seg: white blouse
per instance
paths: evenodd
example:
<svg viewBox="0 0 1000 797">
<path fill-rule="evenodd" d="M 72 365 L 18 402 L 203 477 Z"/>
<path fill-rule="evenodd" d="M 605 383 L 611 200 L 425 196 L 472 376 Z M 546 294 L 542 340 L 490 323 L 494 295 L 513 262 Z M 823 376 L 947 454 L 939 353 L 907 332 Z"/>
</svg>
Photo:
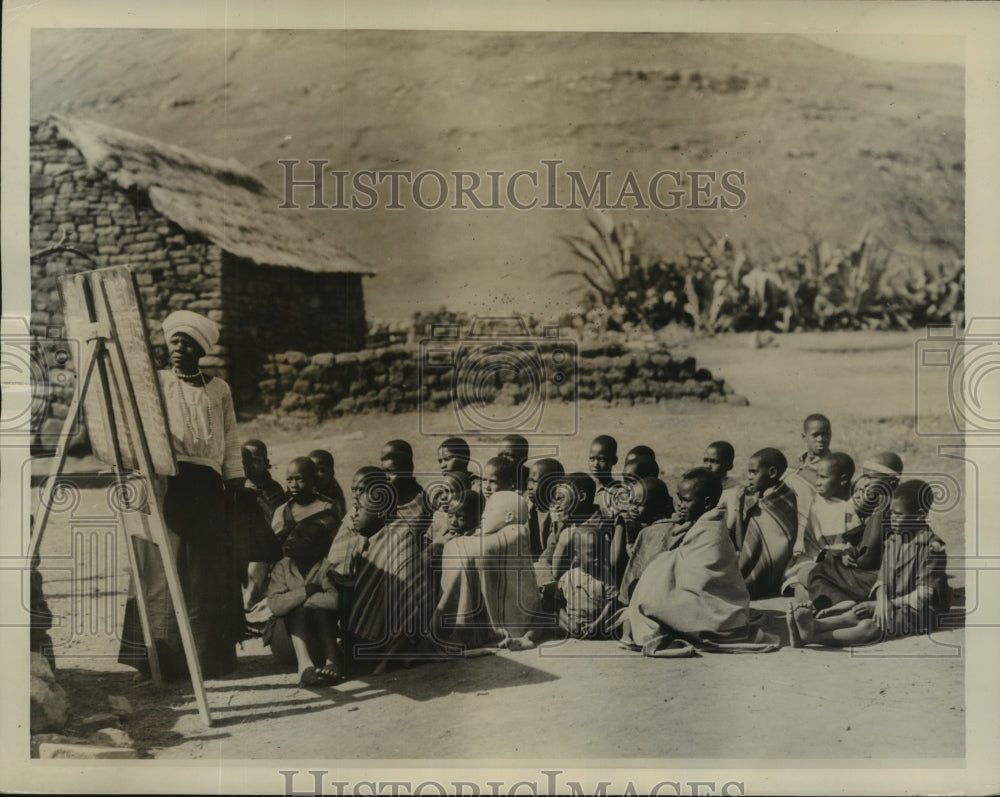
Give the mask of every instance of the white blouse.
<svg viewBox="0 0 1000 797">
<path fill-rule="evenodd" d="M 231 391 L 225 381 L 213 377 L 204 387 L 199 383 L 191 384 L 177 377 L 172 370 L 160 370 L 158 374 L 164 399 L 172 443 L 178 460 L 211 467 L 226 480 L 243 476 L 242 458 Z"/>
</svg>

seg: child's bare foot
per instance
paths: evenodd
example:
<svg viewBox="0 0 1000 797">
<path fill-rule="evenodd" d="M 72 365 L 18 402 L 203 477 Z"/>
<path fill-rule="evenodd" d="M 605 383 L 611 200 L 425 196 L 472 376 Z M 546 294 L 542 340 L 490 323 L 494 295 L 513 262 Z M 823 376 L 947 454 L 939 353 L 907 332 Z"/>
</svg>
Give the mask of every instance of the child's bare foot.
<svg viewBox="0 0 1000 797">
<path fill-rule="evenodd" d="M 512 651 L 520 651 L 534 649 L 537 643 L 527 635 L 519 637 L 511 637 L 504 640 L 499 644 L 500 648 Z"/>
<path fill-rule="evenodd" d="M 794 604 L 790 603 L 785 615 L 785 619 L 789 635 L 789 644 L 794 648 L 801 648 L 803 643 L 793 616 L 794 608 Z"/>
<path fill-rule="evenodd" d="M 819 611 L 814 615 L 818 618 L 828 617 L 843 613 L 852 608 L 855 604 L 855 602 L 850 600 L 845 600 Z"/>
<path fill-rule="evenodd" d="M 814 620 L 811 605 L 806 605 L 800 604 L 791 608 L 792 619 L 798 633 L 798 638 L 801 646 L 812 642 L 814 633 Z"/>
</svg>

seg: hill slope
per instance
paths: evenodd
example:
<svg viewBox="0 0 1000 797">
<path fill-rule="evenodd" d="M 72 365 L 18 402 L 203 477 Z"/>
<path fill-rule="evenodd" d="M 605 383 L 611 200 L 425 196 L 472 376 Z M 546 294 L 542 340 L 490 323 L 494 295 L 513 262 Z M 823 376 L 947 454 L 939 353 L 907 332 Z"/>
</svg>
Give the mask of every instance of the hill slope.
<svg viewBox="0 0 1000 797">
<path fill-rule="evenodd" d="M 331 167 L 353 172 L 365 169 L 468 170 L 481 175 L 486 203 L 489 170 L 534 170 L 545 184 L 541 160 L 553 157 L 591 181 L 598 170 L 608 170 L 612 203 L 630 169 L 644 192 L 652 175 L 662 170 L 744 171 L 747 201 L 738 211 L 628 210 L 649 239 L 669 254 L 702 228 L 752 242 L 763 251 L 789 251 L 804 243 L 804 232 L 850 244 L 866 220 L 872 220 L 902 258 L 937 258 L 962 245 L 964 176 L 963 72 L 957 67 L 884 63 L 861 59 L 792 36 L 466 32 L 85 30 L 36 30 L 32 37 L 31 115 L 59 112 L 90 118 L 213 155 L 240 159 L 280 193 L 284 180 L 279 158 L 327 159 Z M 379 206 L 371 210 L 299 210 L 380 272 L 366 288 L 368 316 L 396 317 L 441 304 L 477 312 L 516 310 L 554 316 L 575 302 L 565 282 L 543 278 L 573 261 L 558 236 L 582 230 L 582 210 L 515 210 L 454 210 L 388 209 L 388 188 L 382 183 Z M 437 195 L 436 183 L 428 179 L 424 195 L 430 203 Z M 531 187 L 523 180 L 518 194 L 531 198 Z"/>
</svg>

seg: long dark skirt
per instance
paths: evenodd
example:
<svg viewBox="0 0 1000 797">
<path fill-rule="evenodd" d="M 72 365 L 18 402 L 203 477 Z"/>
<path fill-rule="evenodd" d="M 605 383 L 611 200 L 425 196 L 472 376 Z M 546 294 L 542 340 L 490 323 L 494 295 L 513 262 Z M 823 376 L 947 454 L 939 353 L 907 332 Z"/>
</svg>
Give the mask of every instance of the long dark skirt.
<svg viewBox="0 0 1000 797">
<path fill-rule="evenodd" d="M 214 677 L 232 672 L 236 666 L 236 644 L 241 639 L 242 619 L 238 577 L 235 565 L 232 534 L 226 522 L 224 485 L 219 475 L 211 468 L 181 462 L 178 476 L 169 477 L 163 508 L 166 525 L 180 540 L 175 559 L 203 677 Z M 185 677 L 188 673 L 181 637 L 171 600 L 159 549 L 155 544 L 136 538 L 136 563 L 148 608 L 152 635 L 163 677 L 172 679 Z M 146 672 L 150 671 L 137 604 L 134 596 L 127 601 L 118 661 Z"/>
</svg>

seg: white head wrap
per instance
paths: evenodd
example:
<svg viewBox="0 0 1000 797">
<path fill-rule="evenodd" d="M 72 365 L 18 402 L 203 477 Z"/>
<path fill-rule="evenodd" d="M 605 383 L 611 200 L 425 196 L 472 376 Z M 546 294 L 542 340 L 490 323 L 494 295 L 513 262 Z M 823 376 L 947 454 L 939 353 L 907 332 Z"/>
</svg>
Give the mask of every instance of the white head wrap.
<svg viewBox="0 0 1000 797">
<path fill-rule="evenodd" d="M 219 326 L 214 322 L 206 317 L 194 312 L 186 310 L 180 310 L 172 313 L 166 317 L 162 323 L 164 334 L 167 341 L 176 333 L 183 333 L 192 338 L 202 349 L 207 355 L 219 339 L 220 331 Z"/>
</svg>

